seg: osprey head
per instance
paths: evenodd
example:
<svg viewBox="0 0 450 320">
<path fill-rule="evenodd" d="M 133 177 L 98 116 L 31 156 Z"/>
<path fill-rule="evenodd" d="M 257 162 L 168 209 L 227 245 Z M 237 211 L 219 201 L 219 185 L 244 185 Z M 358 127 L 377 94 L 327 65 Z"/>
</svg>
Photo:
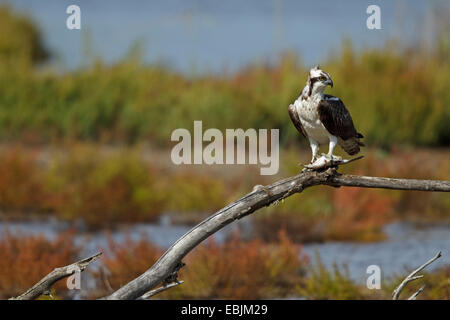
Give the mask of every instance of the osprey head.
<svg viewBox="0 0 450 320">
<path fill-rule="evenodd" d="M 321 70 L 319 65 L 317 65 L 309 71 L 307 84 L 308 84 L 313 91 L 318 92 L 322 92 L 325 90 L 326 86 L 331 85 L 329 86 L 333 87 L 333 82 L 330 75 L 322 70 Z"/>
</svg>

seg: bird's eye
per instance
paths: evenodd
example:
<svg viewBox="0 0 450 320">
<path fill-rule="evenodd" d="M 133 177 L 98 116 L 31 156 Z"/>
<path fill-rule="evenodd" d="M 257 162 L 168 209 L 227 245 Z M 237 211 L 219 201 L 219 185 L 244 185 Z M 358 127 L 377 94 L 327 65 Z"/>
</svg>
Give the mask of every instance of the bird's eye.
<svg viewBox="0 0 450 320">
<path fill-rule="evenodd" d="M 319 79 L 321 80 L 319 81 L 325 81 L 326 79 L 326 77 L 325 76 L 321 76 Z"/>
</svg>

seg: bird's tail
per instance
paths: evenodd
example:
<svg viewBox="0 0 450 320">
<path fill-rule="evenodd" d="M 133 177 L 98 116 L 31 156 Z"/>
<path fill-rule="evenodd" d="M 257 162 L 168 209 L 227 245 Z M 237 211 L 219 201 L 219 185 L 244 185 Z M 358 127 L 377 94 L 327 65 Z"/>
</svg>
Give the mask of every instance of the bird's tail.
<svg viewBox="0 0 450 320">
<path fill-rule="evenodd" d="M 339 144 L 344 150 L 344 151 L 350 155 L 355 155 L 360 152 L 360 147 L 365 146 L 363 142 L 359 140 L 364 137 L 363 136 L 363 135 L 359 133 L 357 133 L 356 137 L 351 138 L 346 140 L 341 140 Z"/>
</svg>

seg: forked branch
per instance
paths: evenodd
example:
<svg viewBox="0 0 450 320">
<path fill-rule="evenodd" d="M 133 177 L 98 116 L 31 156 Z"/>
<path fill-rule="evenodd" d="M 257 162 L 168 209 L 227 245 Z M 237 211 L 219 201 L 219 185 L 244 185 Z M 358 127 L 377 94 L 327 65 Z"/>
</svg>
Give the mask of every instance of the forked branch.
<svg viewBox="0 0 450 320">
<path fill-rule="evenodd" d="M 416 275 L 430 264 L 436 260 L 441 257 L 441 251 L 439 251 L 435 256 L 418 268 L 408 275 L 393 292 L 393 300 L 398 300 L 399 296 L 401 292 L 408 283 L 418 279 L 423 278 L 423 275 Z M 425 286 L 422 286 L 419 290 L 412 295 L 408 300 L 415 300 L 418 295 L 424 290 Z"/>
<path fill-rule="evenodd" d="M 182 264 L 181 260 L 193 249 L 208 237 L 232 222 L 251 214 L 259 209 L 270 205 L 312 186 L 325 185 L 336 187 L 344 186 L 406 190 L 433 191 L 450 192 L 450 181 L 403 179 L 398 179 L 338 174 L 335 167 L 322 171 L 307 171 L 295 176 L 281 180 L 267 186 L 258 186 L 250 193 L 223 208 L 194 227 L 174 243 L 151 268 L 104 299 L 137 299 L 154 288 L 159 284 L 173 278 Z"/>
<path fill-rule="evenodd" d="M 173 244 L 159 259 L 151 268 L 138 277 L 102 299 L 116 299 L 120 300 L 129 299 L 147 298 L 182 283 L 177 280 L 178 270 L 184 266 L 181 260 L 193 249 L 204 240 L 230 223 L 253 213 L 262 208 L 278 202 L 296 193 L 300 193 L 306 188 L 319 185 L 356 187 L 427 191 L 450 192 L 450 181 L 405 179 L 399 179 L 339 174 L 336 167 L 331 167 L 326 170 L 316 171 L 309 170 L 292 177 L 281 180 L 267 186 L 256 186 L 253 191 L 215 213 L 191 229 Z M 55 269 L 25 293 L 13 299 L 34 299 L 41 295 L 49 292 L 50 287 L 57 281 L 74 273 L 73 268 L 77 267 L 82 271 L 92 262 L 99 257 L 100 253 L 65 267 Z M 393 294 L 396 300 L 404 286 L 409 282 L 422 277 L 415 275 L 439 257 L 441 253 L 415 271 L 403 281 Z M 409 299 L 413 299 L 424 289 L 422 288 Z M 162 287 L 152 290 L 162 282 Z"/>
<path fill-rule="evenodd" d="M 53 284 L 62 279 L 68 277 L 72 275 L 76 272 L 82 272 L 87 268 L 89 264 L 98 259 L 102 253 L 100 252 L 85 259 L 79 261 L 67 266 L 56 268 L 48 274 L 36 284 L 18 297 L 10 298 L 10 300 L 33 300 L 44 294 L 45 295 L 50 295 L 50 289 Z"/>
</svg>

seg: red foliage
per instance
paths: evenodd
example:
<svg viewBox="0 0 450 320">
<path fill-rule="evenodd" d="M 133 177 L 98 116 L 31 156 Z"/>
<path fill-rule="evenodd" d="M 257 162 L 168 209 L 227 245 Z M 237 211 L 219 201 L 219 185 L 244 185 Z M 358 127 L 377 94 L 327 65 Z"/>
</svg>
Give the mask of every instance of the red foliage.
<svg viewBox="0 0 450 320">
<path fill-rule="evenodd" d="M 358 188 L 340 188 L 333 191 L 332 201 L 334 214 L 328 228 L 328 237 L 335 239 L 347 239 L 351 237 L 356 240 L 369 241 L 378 239 L 383 236 L 380 232 L 383 225 L 391 220 L 392 214 L 393 199 L 389 195 L 385 194 L 381 191 Z"/>
<path fill-rule="evenodd" d="M 14 210 L 33 209 L 43 206 L 44 193 L 38 175 L 39 169 L 35 163 L 35 155 L 28 153 L 26 154 L 15 148 L 4 151 L 0 155 L 0 206 L 7 209 Z"/>
<path fill-rule="evenodd" d="M 23 236 L 20 234 L 11 235 L 8 231 L 0 240 L 0 297 L 4 299 L 19 295 L 31 287 L 55 268 L 70 264 L 77 260 L 79 248 L 73 245 L 73 233 L 63 233 L 53 240 L 48 240 L 43 235 L 31 236 Z M 62 289 L 60 294 L 64 294 L 65 284 L 63 280 L 54 285 L 55 290 Z"/>
<path fill-rule="evenodd" d="M 156 262 L 163 252 L 162 250 L 149 241 L 144 236 L 139 242 L 133 242 L 128 236 L 122 244 L 115 242 L 112 238 L 108 237 L 109 250 L 104 250 L 105 252 L 101 260 L 102 264 L 107 270 L 106 275 L 104 269 L 91 272 L 96 277 L 99 292 L 95 295 L 103 296 L 109 293 L 110 287 L 116 289 L 140 275 Z"/>
<path fill-rule="evenodd" d="M 226 299 L 254 299 L 280 297 L 285 296 L 292 292 L 298 280 L 303 274 L 308 258 L 301 251 L 301 246 L 293 243 L 288 239 L 284 232 L 279 233 L 279 242 L 275 244 L 266 244 L 259 240 L 255 240 L 248 242 L 240 241 L 238 234 L 224 244 L 217 244 L 211 239 L 207 244 L 197 248 L 186 260 L 186 266 L 180 271 L 180 277 L 186 282 L 181 286 L 166 293 L 165 297 L 205 299 L 215 298 Z"/>
<path fill-rule="evenodd" d="M 301 252 L 301 246 L 293 244 L 284 233 L 280 233 L 278 243 L 272 245 L 266 244 L 259 240 L 248 242 L 241 241 L 237 235 L 230 240 L 223 244 L 217 244 L 212 240 L 194 250 L 184 261 L 187 265 L 179 272 L 179 278 L 185 281 L 181 286 L 169 290 L 157 296 L 163 298 L 213 298 L 236 299 L 251 299 L 284 296 L 293 291 L 298 279 L 303 275 L 304 267 L 308 261 L 306 255 Z M 100 296 L 107 294 L 109 286 L 115 289 L 135 278 L 147 270 L 161 256 L 162 251 L 144 238 L 137 242 L 133 242 L 128 238 L 122 246 L 110 240 L 110 253 L 103 256 L 102 261 L 107 270 L 105 278 L 102 270 L 94 272 L 100 291 L 95 295 Z"/>
</svg>

